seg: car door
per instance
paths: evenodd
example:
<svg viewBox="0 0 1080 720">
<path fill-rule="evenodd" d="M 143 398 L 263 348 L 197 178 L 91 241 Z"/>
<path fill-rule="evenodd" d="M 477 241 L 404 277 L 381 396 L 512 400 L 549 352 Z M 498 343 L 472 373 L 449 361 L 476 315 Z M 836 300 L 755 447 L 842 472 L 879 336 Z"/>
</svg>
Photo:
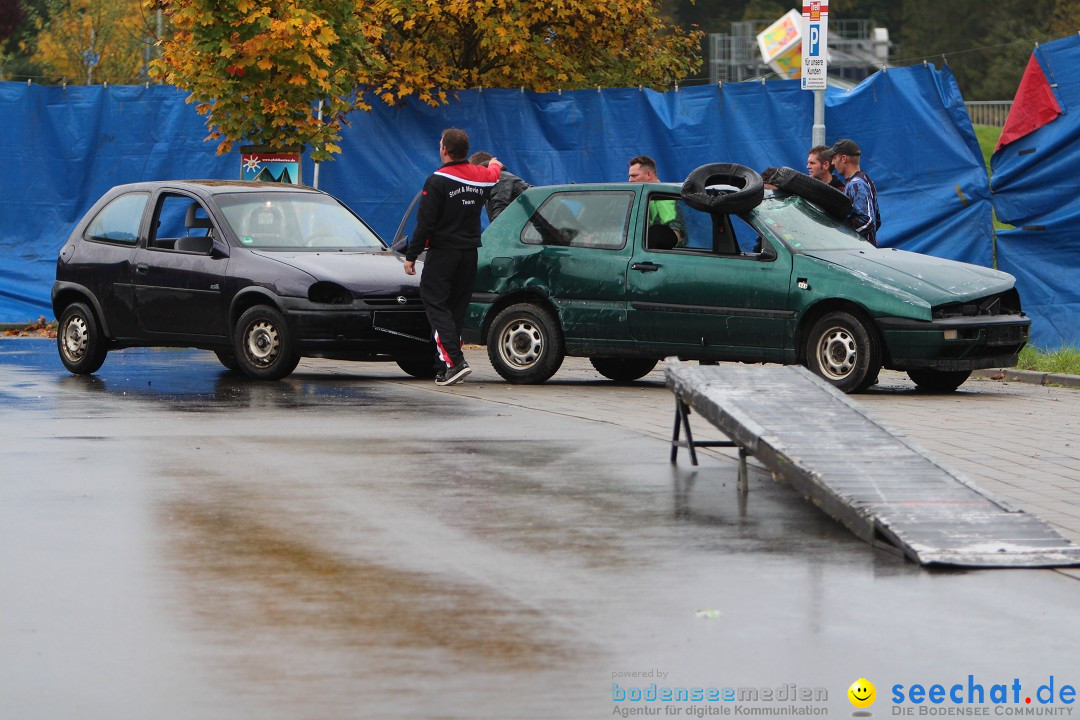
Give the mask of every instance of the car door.
<svg viewBox="0 0 1080 720">
<path fill-rule="evenodd" d="M 553 192 L 531 213 L 519 236 L 519 246 L 523 248 L 535 247 L 536 251 L 505 258 L 496 257 L 491 260 L 492 272 L 497 275 L 516 278 L 524 287 L 544 287 L 559 307 L 566 339 L 605 342 L 627 342 L 631 340 L 625 320 L 625 280 L 630 252 L 628 246 L 629 228 L 636 196 L 633 189 L 589 189 Z"/>
<path fill-rule="evenodd" d="M 144 332 L 160 336 L 223 338 L 228 334 L 228 307 L 222 291 L 229 261 L 227 244 L 220 230 L 216 228 L 204 205 L 192 196 L 172 191 L 162 191 L 157 198 L 146 245 L 135 256 L 135 289 L 136 311 L 140 327 Z"/>
<path fill-rule="evenodd" d="M 739 217 L 698 212 L 678 200 L 678 215 L 683 226 L 678 233 L 658 231 L 656 225 L 648 226 L 637 242 L 627 278 L 629 324 L 635 340 L 674 348 L 691 347 L 721 356 L 750 360 L 779 359 L 794 314 L 788 307 L 791 267 L 790 255 L 760 237 L 758 231 Z"/>
<path fill-rule="evenodd" d="M 64 280 L 86 287 L 98 302 L 108 335 L 113 338 L 128 338 L 138 333 L 134 308 L 133 265 L 145 212 L 150 196 L 150 192 L 138 191 L 123 194 L 109 201 L 86 226 L 78 252 L 68 260 Z M 63 253 L 73 253 L 73 246 L 64 247 Z"/>
</svg>

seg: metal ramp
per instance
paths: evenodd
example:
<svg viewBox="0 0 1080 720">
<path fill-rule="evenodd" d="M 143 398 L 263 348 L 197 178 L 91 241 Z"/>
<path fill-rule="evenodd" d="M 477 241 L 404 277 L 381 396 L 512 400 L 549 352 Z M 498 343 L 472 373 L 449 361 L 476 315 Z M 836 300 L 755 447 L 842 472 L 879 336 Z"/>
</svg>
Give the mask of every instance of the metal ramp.
<svg viewBox="0 0 1080 720">
<path fill-rule="evenodd" d="M 666 382 L 677 398 L 671 460 L 676 463 L 679 448 L 686 447 L 696 465 L 695 446 L 734 446 L 740 449 L 740 488 L 746 490 L 745 456 L 752 455 L 776 476 L 784 479 L 816 505 L 873 545 L 898 550 L 917 563 L 975 567 L 1059 567 L 1080 565 L 1080 546 L 1073 545 L 1038 517 L 1023 512 L 977 488 L 957 472 L 942 467 L 928 453 L 900 435 L 885 428 L 861 406 L 801 366 L 739 365 L 698 366 L 667 360 Z M 690 432 L 690 411 L 700 414 L 728 437 L 728 441 L 695 441 Z"/>
</svg>

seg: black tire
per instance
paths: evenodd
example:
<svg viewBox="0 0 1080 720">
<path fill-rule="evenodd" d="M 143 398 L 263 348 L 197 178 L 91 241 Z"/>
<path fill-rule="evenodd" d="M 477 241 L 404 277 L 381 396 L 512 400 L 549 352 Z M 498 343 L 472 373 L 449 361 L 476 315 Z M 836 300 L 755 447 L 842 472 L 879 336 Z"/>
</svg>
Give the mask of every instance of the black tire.
<svg viewBox="0 0 1080 720">
<path fill-rule="evenodd" d="M 819 206 L 832 217 L 839 219 L 847 218 L 852 211 L 852 201 L 845 193 L 817 179 L 789 167 L 782 167 L 777 169 L 771 180 L 771 184 L 786 192 L 799 196 Z"/>
<path fill-rule="evenodd" d="M 681 195 L 684 201 L 694 209 L 714 213 L 739 213 L 747 211 L 760 204 L 764 196 L 764 183 L 759 173 L 748 167 L 734 163 L 712 163 L 700 166 L 690 173 L 682 185 Z M 708 188 L 717 184 L 728 184 L 740 189 L 735 192 L 723 193 L 710 192 Z"/>
<path fill-rule="evenodd" d="M 214 352 L 221 365 L 230 371 L 239 371 L 240 367 L 235 355 L 230 352 L 218 350 Z"/>
<path fill-rule="evenodd" d="M 589 359 L 594 368 L 603 376 L 617 382 L 629 382 L 639 379 L 653 370 L 658 362 L 658 359 L 642 358 L 626 358 L 594 357 Z"/>
<path fill-rule="evenodd" d="M 826 314 L 814 324 L 807 338 L 805 349 L 806 367 L 845 393 L 859 392 L 871 385 L 879 373 L 881 362 L 880 348 L 873 330 L 857 317 L 843 310 Z"/>
<path fill-rule="evenodd" d="M 290 374 L 296 367 L 300 358 L 295 349 L 285 319 L 277 310 L 265 305 L 256 305 L 242 314 L 234 329 L 234 352 L 240 371 L 252 378 L 262 380 L 279 380 Z"/>
<path fill-rule="evenodd" d="M 491 326 L 487 346 L 490 361 L 497 373 L 511 384 L 539 384 L 550 378 L 561 367 L 565 354 L 561 329 L 557 321 L 548 310 L 534 304 L 524 303 L 510 306 L 498 313 Z"/>
<path fill-rule="evenodd" d="M 413 377 L 423 379 L 431 379 L 435 377 L 437 371 L 434 364 L 435 361 L 434 350 L 430 355 L 413 357 L 401 357 L 395 358 L 396 363 L 404 372 Z"/>
<path fill-rule="evenodd" d="M 953 392 L 970 377 L 972 371 L 945 371 L 933 369 L 915 369 L 907 372 L 910 379 L 922 390 L 933 392 Z"/>
<path fill-rule="evenodd" d="M 72 373 L 78 375 L 89 375 L 99 370 L 105 360 L 108 350 L 106 340 L 94 315 L 88 306 L 82 303 L 73 303 L 65 308 L 60 315 L 57 334 L 57 346 L 62 363 Z"/>
</svg>

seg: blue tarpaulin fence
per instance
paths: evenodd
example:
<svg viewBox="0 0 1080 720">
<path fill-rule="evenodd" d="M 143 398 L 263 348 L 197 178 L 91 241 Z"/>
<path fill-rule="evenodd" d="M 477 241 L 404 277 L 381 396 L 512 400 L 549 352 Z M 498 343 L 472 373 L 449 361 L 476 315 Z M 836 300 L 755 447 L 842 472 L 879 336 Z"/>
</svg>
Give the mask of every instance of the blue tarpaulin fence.
<svg viewBox="0 0 1080 720">
<path fill-rule="evenodd" d="M 376 101 L 371 112 L 352 114 L 342 137 L 343 154 L 320 168 L 320 187 L 342 199 L 388 239 L 427 175 L 438 166 L 438 135 L 445 126 L 468 130 L 474 150 L 492 151 L 514 172 L 533 184 L 624 180 L 629 157 L 645 153 L 657 159 L 662 180 L 680 180 L 704 162 L 733 161 L 759 169 L 772 166 L 804 167 L 811 134 L 814 100 L 793 81 L 689 87 L 663 93 L 638 89 L 610 89 L 536 93 L 511 90 L 473 90 L 454 93 L 449 104 L 434 109 L 415 102 L 391 109 Z M 101 194 L 115 184 L 155 179 L 240 178 L 240 154 L 216 155 L 203 121 L 180 91 L 166 86 L 46 87 L 0 82 L 0 149 L 11 162 L 0 182 L 0 251 L 5 259 L 0 281 L 0 322 L 19 322 L 51 314 L 49 299 L 57 252 L 74 224 Z M 991 196 L 985 165 L 952 72 L 927 65 L 881 71 L 848 92 L 830 88 L 825 99 L 828 142 L 844 137 L 855 138 L 863 149 L 863 167 L 877 183 L 883 220 L 879 244 L 987 265 L 993 262 Z M 312 184 L 313 164 L 304 159 L 303 182 Z"/>
</svg>

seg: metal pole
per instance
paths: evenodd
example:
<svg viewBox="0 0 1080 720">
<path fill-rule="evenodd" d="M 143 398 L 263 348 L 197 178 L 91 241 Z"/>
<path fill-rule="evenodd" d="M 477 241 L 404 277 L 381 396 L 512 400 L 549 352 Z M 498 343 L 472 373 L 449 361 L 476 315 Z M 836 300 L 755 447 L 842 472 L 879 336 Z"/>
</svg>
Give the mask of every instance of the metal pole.
<svg viewBox="0 0 1080 720">
<path fill-rule="evenodd" d="M 824 145 L 826 136 L 825 119 L 825 89 L 814 90 L 814 114 L 811 146 Z"/>
<path fill-rule="evenodd" d="M 315 165 L 313 173 L 313 187 L 318 190 L 319 184 L 320 162 L 315 162 Z M 318 105 L 318 119 L 321 125 L 323 106 L 323 100 L 320 99 Z"/>
</svg>

